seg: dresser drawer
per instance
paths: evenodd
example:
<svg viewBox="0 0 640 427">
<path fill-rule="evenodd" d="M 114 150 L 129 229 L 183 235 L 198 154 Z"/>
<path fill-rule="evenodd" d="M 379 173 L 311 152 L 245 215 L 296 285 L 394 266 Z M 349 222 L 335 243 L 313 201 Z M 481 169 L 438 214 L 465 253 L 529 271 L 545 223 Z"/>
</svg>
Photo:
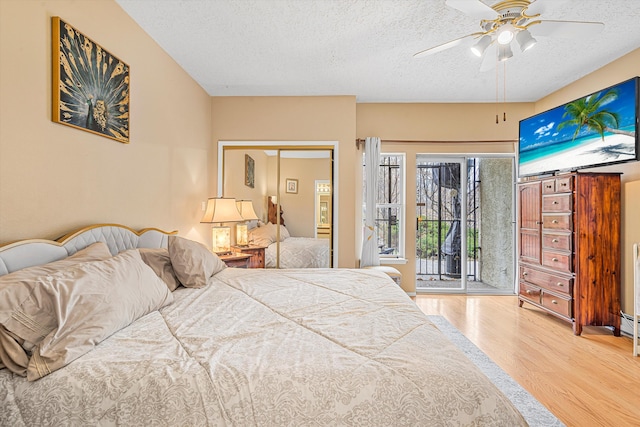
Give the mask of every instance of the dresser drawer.
<svg viewBox="0 0 640 427">
<path fill-rule="evenodd" d="M 528 267 L 520 267 L 520 280 L 550 290 L 563 293 L 570 297 L 573 292 L 573 279 L 551 274 Z"/>
<path fill-rule="evenodd" d="M 555 230 L 559 230 L 572 231 L 572 225 L 571 214 L 542 214 L 543 224 L 542 229 Z"/>
<path fill-rule="evenodd" d="M 572 269 L 571 255 L 562 253 L 543 250 L 542 253 L 542 265 L 551 268 L 555 270 L 571 273 Z"/>
<path fill-rule="evenodd" d="M 519 295 L 533 303 L 537 304 L 541 304 L 541 298 L 542 292 L 540 288 L 521 282 L 520 281 L 519 288 Z"/>
<path fill-rule="evenodd" d="M 567 192 L 572 192 L 573 188 L 573 178 L 572 176 L 568 176 L 566 177 L 558 178 L 557 177 L 555 187 L 556 185 L 556 192 L 560 193 Z"/>
<path fill-rule="evenodd" d="M 573 188 L 573 176 L 566 176 L 564 177 L 555 178 L 544 180 L 542 182 L 542 194 L 561 193 L 572 192 Z"/>
<path fill-rule="evenodd" d="M 572 248 L 572 234 L 548 233 L 543 233 L 542 238 L 542 247 L 548 249 L 553 249 L 557 250 L 570 252 Z"/>
<path fill-rule="evenodd" d="M 551 194 L 556 192 L 556 186 L 555 188 L 556 180 L 557 179 L 550 179 L 542 181 L 542 193 L 545 194 Z"/>
<path fill-rule="evenodd" d="M 572 204 L 572 194 L 562 194 L 560 195 L 547 195 L 543 196 L 542 201 L 542 212 L 571 212 Z"/>
<path fill-rule="evenodd" d="M 543 292 L 541 298 L 542 306 L 558 314 L 568 318 L 572 318 L 572 302 L 571 298 L 569 298 L 555 294 L 547 292 Z"/>
</svg>

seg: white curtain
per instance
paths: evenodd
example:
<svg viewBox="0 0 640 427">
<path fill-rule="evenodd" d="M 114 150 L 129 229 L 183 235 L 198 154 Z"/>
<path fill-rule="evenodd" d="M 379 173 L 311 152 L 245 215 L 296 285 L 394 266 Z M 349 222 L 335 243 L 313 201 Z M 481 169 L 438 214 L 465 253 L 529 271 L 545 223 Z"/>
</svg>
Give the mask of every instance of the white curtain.
<svg viewBox="0 0 640 427">
<path fill-rule="evenodd" d="M 374 137 L 367 137 L 365 143 L 365 177 L 366 181 L 365 196 L 365 223 L 363 233 L 363 241 L 360 267 L 375 266 L 380 265 L 379 250 L 377 240 L 375 224 L 376 210 L 376 192 L 378 185 L 378 172 L 380 161 L 380 138 Z"/>
</svg>

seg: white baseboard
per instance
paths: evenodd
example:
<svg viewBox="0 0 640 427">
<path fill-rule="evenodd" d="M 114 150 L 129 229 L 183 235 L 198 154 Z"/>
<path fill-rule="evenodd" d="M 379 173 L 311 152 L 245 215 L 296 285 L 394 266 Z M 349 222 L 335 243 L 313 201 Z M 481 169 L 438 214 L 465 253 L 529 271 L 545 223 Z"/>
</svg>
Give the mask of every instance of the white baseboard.
<svg viewBox="0 0 640 427">
<path fill-rule="evenodd" d="M 621 328 L 621 333 L 627 335 L 630 337 L 634 336 L 633 335 L 633 316 L 625 313 L 621 311 L 621 318 L 622 316 L 620 330 Z"/>
</svg>

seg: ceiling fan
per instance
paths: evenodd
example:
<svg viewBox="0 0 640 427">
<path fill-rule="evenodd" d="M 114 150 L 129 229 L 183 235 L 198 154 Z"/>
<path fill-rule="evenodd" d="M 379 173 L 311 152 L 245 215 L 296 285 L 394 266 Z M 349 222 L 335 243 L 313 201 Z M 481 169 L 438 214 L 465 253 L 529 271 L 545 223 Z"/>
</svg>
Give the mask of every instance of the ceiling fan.
<svg viewBox="0 0 640 427">
<path fill-rule="evenodd" d="M 496 62 L 505 61 L 513 56 L 512 44 L 518 43 L 521 53 L 533 47 L 537 41 L 534 37 L 582 37 L 589 36 L 599 33 L 605 27 L 602 22 L 544 20 L 540 18 L 546 6 L 552 3 L 556 5 L 568 0 L 504 0 L 490 6 L 479 0 L 446 0 L 445 4 L 479 20 L 481 31 L 473 33 L 427 49 L 414 54 L 414 59 L 434 54 L 450 48 L 462 45 L 470 46 L 472 52 L 477 56 L 483 58 L 479 71 L 486 71 L 495 67 Z"/>
</svg>

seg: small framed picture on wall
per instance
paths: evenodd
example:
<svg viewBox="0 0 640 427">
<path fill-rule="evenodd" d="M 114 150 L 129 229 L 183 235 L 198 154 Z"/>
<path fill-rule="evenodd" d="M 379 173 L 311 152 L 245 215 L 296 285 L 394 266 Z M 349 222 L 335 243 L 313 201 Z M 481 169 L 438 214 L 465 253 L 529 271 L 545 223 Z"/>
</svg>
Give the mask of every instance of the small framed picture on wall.
<svg viewBox="0 0 640 427">
<path fill-rule="evenodd" d="M 297 194 L 298 192 L 298 179 L 293 179 L 287 178 L 286 181 L 286 193 L 290 193 Z"/>
<path fill-rule="evenodd" d="M 253 189 L 255 185 L 255 164 L 254 159 L 249 156 L 250 155 L 245 154 L 245 185 Z"/>
</svg>

